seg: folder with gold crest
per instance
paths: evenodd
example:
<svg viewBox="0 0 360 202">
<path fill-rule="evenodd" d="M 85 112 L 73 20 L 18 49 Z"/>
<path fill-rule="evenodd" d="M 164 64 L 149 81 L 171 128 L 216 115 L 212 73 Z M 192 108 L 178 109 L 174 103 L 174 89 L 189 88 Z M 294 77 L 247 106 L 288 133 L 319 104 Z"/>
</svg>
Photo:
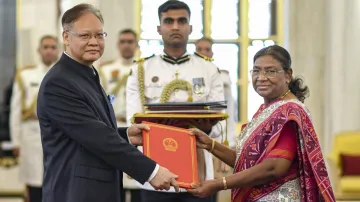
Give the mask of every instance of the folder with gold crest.
<svg viewBox="0 0 360 202">
<path fill-rule="evenodd" d="M 185 188 L 191 188 L 191 184 L 198 184 L 198 170 L 196 150 L 196 140 L 195 136 L 189 135 L 189 130 L 181 128 L 148 122 L 141 122 L 144 124 L 148 125 L 150 129 L 149 131 L 143 131 L 143 153 L 150 158 L 156 162 L 160 165 L 168 169 L 173 173 L 179 176 L 177 180 L 180 187 Z"/>
</svg>

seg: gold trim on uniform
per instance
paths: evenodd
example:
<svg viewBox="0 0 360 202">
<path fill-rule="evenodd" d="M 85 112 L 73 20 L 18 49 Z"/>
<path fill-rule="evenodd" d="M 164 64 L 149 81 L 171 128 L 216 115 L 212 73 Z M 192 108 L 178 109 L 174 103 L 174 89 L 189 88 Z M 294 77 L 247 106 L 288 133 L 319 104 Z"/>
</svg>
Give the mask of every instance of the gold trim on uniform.
<svg viewBox="0 0 360 202">
<path fill-rule="evenodd" d="M 114 60 L 109 60 L 111 61 L 106 61 L 100 64 L 99 67 L 98 69 L 97 67 L 98 74 L 100 78 L 100 83 L 104 89 L 107 89 L 107 84 L 105 76 L 102 70 L 103 66 L 110 64 L 114 62 Z"/>
<path fill-rule="evenodd" d="M 32 65 L 31 66 L 27 66 L 18 70 L 16 73 L 15 77 L 15 81 L 18 85 L 20 90 L 21 96 L 22 121 L 31 120 L 36 120 L 37 118 L 35 114 L 35 110 L 37 102 L 37 96 L 35 96 L 30 106 L 28 108 L 26 105 L 26 89 L 23 82 L 21 74 L 23 71 L 35 68 L 37 67 Z"/>
<path fill-rule="evenodd" d="M 144 74 L 144 65 L 143 67 L 145 60 L 146 60 L 155 56 L 153 53 L 153 55 L 148 57 L 139 59 L 134 62 L 138 63 L 138 80 L 139 88 L 140 98 L 142 105 L 142 107 L 145 107 L 143 106 L 146 102 L 145 93 Z M 132 70 L 130 73 L 131 76 L 132 72 Z"/>
<path fill-rule="evenodd" d="M 128 79 L 128 75 L 124 75 L 121 79 L 118 79 L 116 84 L 112 91 L 109 93 L 115 95 L 116 97 L 119 91 L 122 86 L 126 85 L 127 79 Z"/>
<path fill-rule="evenodd" d="M 196 52 L 194 52 L 194 56 L 195 55 L 201 58 L 202 58 L 207 61 L 211 61 L 210 62 L 214 60 L 213 58 L 207 57 L 204 55 L 200 54 Z"/>
<path fill-rule="evenodd" d="M 193 93 L 191 84 L 188 81 L 184 80 L 176 79 L 165 85 L 165 86 L 161 94 L 160 101 L 160 103 L 164 103 L 168 102 L 173 92 L 178 90 L 179 89 L 183 90 L 188 92 L 188 96 L 189 96 L 187 101 L 192 103 L 193 99 L 192 95 Z"/>
</svg>

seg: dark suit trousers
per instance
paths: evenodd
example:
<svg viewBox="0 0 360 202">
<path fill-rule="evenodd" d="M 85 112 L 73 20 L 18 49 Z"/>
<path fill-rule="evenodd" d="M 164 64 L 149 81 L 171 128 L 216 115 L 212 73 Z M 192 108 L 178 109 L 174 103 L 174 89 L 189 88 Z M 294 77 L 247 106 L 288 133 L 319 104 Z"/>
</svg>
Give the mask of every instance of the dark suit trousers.
<svg viewBox="0 0 360 202">
<path fill-rule="evenodd" d="M 29 202 L 42 202 L 42 187 L 39 187 L 27 186 L 29 198 Z"/>
<path fill-rule="evenodd" d="M 154 191 L 142 190 L 142 202 L 213 202 L 213 197 L 203 198 L 199 198 L 192 195 L 188 193 L 169 193 Z"/>
<path fill-rule="evenodd" d="M 126 202 L 126 193 L 130 193 L 130 202 L 142 202 L 141 197 L 141 190 L 139 189 L 122 189 L 121 198 L 121 202 Z"/>
</svg>

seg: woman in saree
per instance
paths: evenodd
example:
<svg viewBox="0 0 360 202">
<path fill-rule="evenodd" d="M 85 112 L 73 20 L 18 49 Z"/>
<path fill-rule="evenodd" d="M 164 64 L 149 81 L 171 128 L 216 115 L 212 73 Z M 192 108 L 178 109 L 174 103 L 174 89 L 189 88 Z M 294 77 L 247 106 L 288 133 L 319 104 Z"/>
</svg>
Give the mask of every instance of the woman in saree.
<svg viewBox="0 0 360 202">
<path fill-rule="evenodd" d="M 291 58 L 287 50 L 279 46 L 276 45 L 260 49 L 254 57 L 254 64 L 251 73 L 253 87 L 258 94 L 263 97 L 264 101 L 249 123 L 244 126 L 238 138 L 235 151 L 215 141 L 198 129 L 193 129 L 189 134 L 197 136 L 197 146 L 207 150 L 234 169 L 234 174 L 220 179 L 210 180 L 195 186 L 187 192 L 199 197 L 207 197 L 219 191 L 228 189 L 232 190 L 232 202 L 255 202 L 272 201 L 313 202 L 322 201 L 331 202 L 335 200 L 320 146 L 309 112 L 303 103 L 308 94 L 308 88 L 303 86 L 303 79 L 292 77 Z"/>
</svg>

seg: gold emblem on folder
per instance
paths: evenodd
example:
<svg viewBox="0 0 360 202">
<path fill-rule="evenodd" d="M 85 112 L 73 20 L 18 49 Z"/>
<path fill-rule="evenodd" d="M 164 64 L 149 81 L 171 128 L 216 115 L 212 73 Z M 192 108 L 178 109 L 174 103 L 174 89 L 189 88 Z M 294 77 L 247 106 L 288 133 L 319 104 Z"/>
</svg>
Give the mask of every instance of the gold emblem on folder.
<svg viewBox="0 0 360 202">
<path fill-rule="evenodd" d="M 163 141 L 163 145 L 165 149 L 165 150 L 174 152 L 178 149 L 178 145 L 177 141 L 171 138 L 165 138 Z"/>
</svg>

